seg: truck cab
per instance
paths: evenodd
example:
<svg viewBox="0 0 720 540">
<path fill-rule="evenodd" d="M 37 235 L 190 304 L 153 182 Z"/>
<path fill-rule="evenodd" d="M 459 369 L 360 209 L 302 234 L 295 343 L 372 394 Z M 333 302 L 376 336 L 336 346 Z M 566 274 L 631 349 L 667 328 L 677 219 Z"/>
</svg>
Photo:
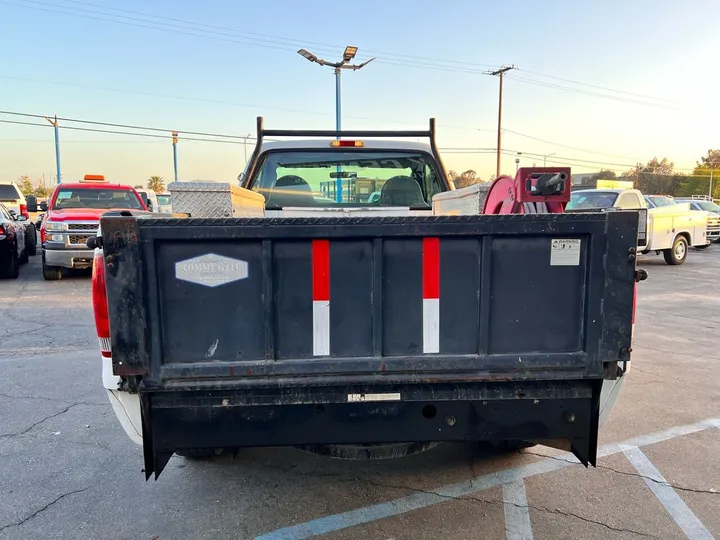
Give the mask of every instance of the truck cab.
<svg viewBox="0 0 720 540">
<path fill-rule="evenodd" d="M 61 280 L 63 269 L 85 269 L 92 267 L 93 251 L 87 248 L 87 238 L 96 235 L 101 215 L 110 210 L 146 210 L 145 204 L 137 192 L 130 186 L 110 183 L 101 175 L 87 175 L 78 183 L 61 183 L 56 186 L 49 200 L 48 208 L 42 221 L 40 231 L 43 274 L 45 280 Z"/>
</svg>

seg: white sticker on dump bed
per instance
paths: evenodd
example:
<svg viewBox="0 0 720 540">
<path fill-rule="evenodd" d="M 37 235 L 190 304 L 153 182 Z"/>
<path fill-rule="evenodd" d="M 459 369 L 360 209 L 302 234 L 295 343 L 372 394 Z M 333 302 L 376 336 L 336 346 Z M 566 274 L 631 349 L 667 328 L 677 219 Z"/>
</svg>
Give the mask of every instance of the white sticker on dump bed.
<svg viewBox="0 0 720 540">
<path fill-rule="evenodd" d="M 553 266 L 578 266 L 580 261 L 581 239 L 551 239 L 551 255 L 550 264 Z"/>
<path fill-rule="evenodd" d="M 368 394 L 348 394 L 347 402 L 362 402 L 385 401 L 401 401 L 401 393 L 370 393 Z"/>
<path fill-rule="evenodd" d="M 210 253 L 175 263 L 175 274 L 177 279 L 190 282 L 209 287 L 215 287 L 248 278 L 248 263 L 245 261 Z"/>
</svg>

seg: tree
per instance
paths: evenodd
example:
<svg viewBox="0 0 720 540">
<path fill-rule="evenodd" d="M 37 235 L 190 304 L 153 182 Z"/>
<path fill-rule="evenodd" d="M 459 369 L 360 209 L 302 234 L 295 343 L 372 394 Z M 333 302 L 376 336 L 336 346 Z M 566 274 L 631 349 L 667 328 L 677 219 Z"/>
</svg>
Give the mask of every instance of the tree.
<svg viewBox="0 0 720 540">
<path fill-rule="evenodd" d="M 455 179 L 455 184 L 457 188 L 463 188 L 472 185 L 481 181 L 477 174 L 474 170 L 470 169 L 460 174 L 460 176 Z"/>
<path fill-rule="evenodd" d="M 636 167 L 624 173 L 623 177 L 627 179 L 635 181 L 635 187 L 644 193 L 653 194 L 676 195 L 680 185 L 682 175 L 674 174 L 674 163 L 665 158 L 659 160 L 655 157 L 644 165 L 640 164 Z"/>
<path fill-rule="evenodd" d="M 697 164 L 691 176 L 687 176 L 681 184 L 678 195 L 684 196 L 701 195 L 710 194 L 711 171 L 712 173 L 712 198 L 720 198 L 720 150 L 716 150 L 710 149 L 701 159 Z"/>
<path fill-rule="evenodd" d="M 17 183 L 18 187 L 24 196 L 33 195 L 35 189 L 33 183 L 29 175 L 24 175 L 19 178 Z"/>
<path fill-rule="evenodd" d="M 592 175 L 591 180 L 592 185 L 596 185 L 597 180 L 617 180 L 617 174 L 613 170 L 605 169 L 598 172 Z"/>
<path fill-rule="evenodd" d="M 151 176 L 147 182 L 147 188 L 155 192 L 162 192 L 165 190 L 164 179 L 160 176 Z"/>
<path fill-rule="evenodd" d="M 47 187 L 40 183 L 37 186 L 34 191 L 34 195 L 38 198 L 44 198 L 49 197 L 52 191 L 52 189 Z"/>
</svg>

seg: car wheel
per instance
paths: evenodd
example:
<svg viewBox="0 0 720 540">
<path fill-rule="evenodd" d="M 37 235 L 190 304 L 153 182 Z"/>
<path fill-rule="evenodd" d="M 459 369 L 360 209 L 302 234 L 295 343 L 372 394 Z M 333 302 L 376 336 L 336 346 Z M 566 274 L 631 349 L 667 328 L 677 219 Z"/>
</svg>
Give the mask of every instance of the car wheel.
<svg viewBox="0 0 720 540">
<path fill-rule="evenodd" d="M 26 240 L 26 251 L 29 256 L 35 256 L 37 252 L 37 230 L 33 225 L 32 230 L 32 241 L 28 244 Z"/>
<path fill-rule="evenodd" d="M 60 280 L 62 277 L 62 268 L 53 266 L 46 265 L 45 256 L 43 252 L 42 260 L 42 264 L 43 276 L 45 280 L 51 281 Z"/>
<path fill-rule="evenodd" d="M 684 263 L 687 257 L 688 249 L 688 242 L 686 238 L 680 235 L 675 238 L 671 249 L 663 250 L 663 255 L 667 264 L 672 265 L 680 265 Z"/>
<path fill-rule="evenodd" d="M 13 250 L 8 266 L 4 270 L 1 274 L 3 278 L 12 279 L 17 279 L 19 276 L 19 264 L 17 254 L 15 250 Z"/>
</svg>

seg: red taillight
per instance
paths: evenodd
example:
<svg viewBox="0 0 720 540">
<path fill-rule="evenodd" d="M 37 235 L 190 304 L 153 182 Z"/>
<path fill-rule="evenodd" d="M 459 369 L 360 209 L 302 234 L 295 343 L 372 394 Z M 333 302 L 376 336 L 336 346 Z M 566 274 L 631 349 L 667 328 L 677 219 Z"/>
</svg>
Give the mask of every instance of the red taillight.
<svg viewBox="0 0 720 540">
<path fill-rule="evenodd" d="M 111 358 L 110 330 L 105 276 L 104 259 L 102 253 L 94 257 L 92 272 L 92 297 L 95 322 L 102 356 Z"/>
<path fill-rule="evenodd" d="M 0 235 L 5 235 L 6 233 L 3 225 L 1 223 L 0 225 Z"/>
<path fill-rule="evenodd" d="M 334 140 L 330 142 L 330 146 L 335 147 L 364 147 L 364 142 L 355 140 Z"/>
<path fill-rule="evenodd" d="M 19 205 L 20 209 L 20 213 L 21 215 L 26 217 L 29 219 L 30 216 L 29 215 L 26 204 L 21 204 Z"/>
<path fill-rule="evenodd" d="M 44 244 L 46 241 L 46 231 L 44 226 L 41 226 L 40 233 L 40 238 L 41 244 Z"/>
</svg>

